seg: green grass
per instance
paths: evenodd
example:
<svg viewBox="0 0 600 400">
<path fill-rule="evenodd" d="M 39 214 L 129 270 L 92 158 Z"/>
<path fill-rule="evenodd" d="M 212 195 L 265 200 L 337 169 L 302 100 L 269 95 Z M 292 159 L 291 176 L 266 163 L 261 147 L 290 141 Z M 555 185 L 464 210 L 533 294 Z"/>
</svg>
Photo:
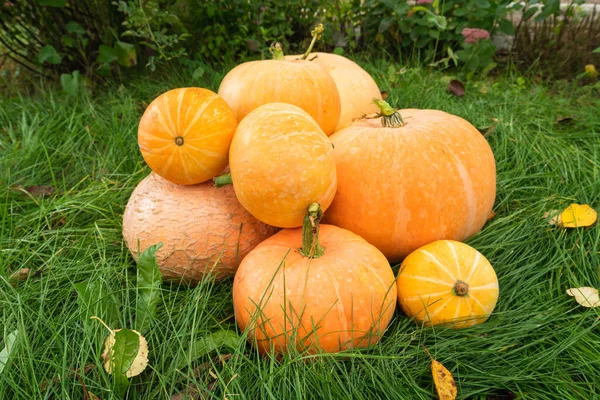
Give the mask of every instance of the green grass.
<svg viewBox="0 0 600 400">
<path fill-rule="evenodd" d="M 190 343 L 212 332 L 235 328 L 231 298 L 231 280 L 221 283 L 205 282 L 195 288 L 164 284 L 154 328 L 146 335 L 150 348 L 150 366 L 142 375 L 132 379 L 128 399 L 165 399 L 189 386 L 200 388 L 205 398 L 252 399 L 332 398 L 373 399 L 430 399 L 436 396 L 429 368 L 430 362 L 422 344 L 456 376 L 460 398 L 486 399 L 597 399 L 600 382 L 600 311 L 580 307 L 564 290 L 578 286 L 599 286 L 600 230 L 597 226 L 569 231 L 553 228 L 542 219 L 543 212 L 577 202 L 600 207 L 600 99 L 591 89 L 567 85 L 549 87 L 519 83 L 509 76 L 467 85 L 467 96 L 457 99 L 446 91 L 447 77 L 413 68 L 389 77 L 387 62 L 377 60 L 366 65 L 382 88 L 390 91 L 390 100 L 400 107 L 435 108 L 457 114 L 479 127 L 490 126 L 497 117 L 496 127 L 487 136 L 496 158 L 498 173 L 496 217 L 467 242 L 482 252 L 495 267 L 500 283 L 500 298 L 493 316 L 483 325 L 459 331 L 442 328 L 420 328 L 398 311 L 381 343 L 368 351 L 314 357 L 310 363 L 299 354 L 279 360 L 260 356 L 243 340 L 221 361 L 215 353 L 191 361 L 185 368 L 175 369 L 176 360 L 188 354 Z M 132 188 L 149 173 L 137 148 L 136 126 L 146 104 L 168 88 L 196 84 L 180 73 L 164 80 L 137 79 L 131 85 L 73 99 L 51 89 L 29 98 L 11 97 L 0 101 L 0 331 L 20 330 L 20 340 L 0 378 L 0 399 L 84 399 L 80 377 L 87 389 L 103 399 L 112 399 L 112 377 L 104 372 L 100 359 L 106 329 L 88 317 L 96 314 L 114 328 L 131 326 L 134 309 L 136 267 L 121 239 L 121 217 Z M 84 308 L 74 286 L 80 282 L 99 282 L 100 292 L 96 304 Z M 37 185 L 55 187 L 55 193 L 46 197 L 29 196 L 18 188 Z M 21 268 L 31 269 L 29 278 L 12 287 L 7 276 Z M 215 90 L 223 74 L 207 73 L 201 85 Z M 559 116 L 571 116 L 575 119 L 565 124 L 554 123 Z"/>
</svg>

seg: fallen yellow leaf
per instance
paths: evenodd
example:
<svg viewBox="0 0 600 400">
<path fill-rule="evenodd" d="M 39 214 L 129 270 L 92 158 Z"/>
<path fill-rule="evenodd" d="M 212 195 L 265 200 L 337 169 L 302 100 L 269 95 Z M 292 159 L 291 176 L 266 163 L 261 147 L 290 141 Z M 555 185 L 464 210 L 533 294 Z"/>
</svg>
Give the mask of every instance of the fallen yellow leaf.
<svg viewBox="0 0 600 400">
<path fill-rule="evenodd" d="M 423 346 L 431 360 L 431 369 L 432 375 L 438 396 L 440 400 L 454 400 L 457 396 L 457 386 L 452 375 L 449 370 L 445 368 L 442 364 L 433 358 L 427 349 Z"/>
<path fill-rule="evenodd" d="M 551 210 L 545 213 L 544 213 L 542 218 L 546 220 L 547 220 L 548 224 L 551 225 L 560 225 L 561 223 L 561 212 L 558 210 Z"/>
<path fill-rule="evenodd" d="M 570 296 L 573 296 L 578 303 L 584 307 L 589 307 L 594 308 L 600 306 L 600 299 L 598 289 L 590 287 L 582 287 L 578 288 L 572 288 L 568 289 L 566 293 Z"/>
<path fill-rule="evenodd" d="M 599 73 L 596 69 L 594 64 L 589 64 L 585 66 L 585 73 L 589 76 L 593 78 L 594 78 L 598 77 Z"/>
<path fill-rule="evenodd" d="M 148 345 L 146 340 L 137 330 L 131 330 L 139 336 L 139 346 L 137 354 L 129 369 L 126 372 L 127 378 L 139 375 L 144 370 L 148 364 Z M 111 330 L 110 334 L 106 339 L 104 345 L 104 350 L 101 356 L 104 362 L 104 368 L 108 373 L 112 373 L 112 367 L 111 358 L 113 351 L 113 347 L 115 343 L 115 336 L 121 329 Z"/>
<path fill-rule="evenodd" d="M 597 219 L 597 212 L 587 204 L 582 205 L 576 204 L 572 204 L 562 212 L 560 216 L 561 221 L 560 224 L 562 227 L 569 228 L 586 227 L 591 225 L 595 223 Z"/>
</svg>

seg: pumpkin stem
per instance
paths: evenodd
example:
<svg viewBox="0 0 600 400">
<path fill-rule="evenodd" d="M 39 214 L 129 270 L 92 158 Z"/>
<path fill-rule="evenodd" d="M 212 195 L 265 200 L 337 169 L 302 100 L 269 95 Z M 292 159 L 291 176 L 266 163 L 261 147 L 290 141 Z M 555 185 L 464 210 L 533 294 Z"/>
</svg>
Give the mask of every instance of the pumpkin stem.
<svg viewBox="0 0 600 400">
<path fill-rule="evenodd" d="M 324 28 L 322 23 L 321 23 L 315 27 L 316 28 L 311 31 L 312 40 L 306 52 L 300 58 L 300 59 L 305 60 L 307 59 L 311 52 L 317 40 L 321 38 L 323 31 L 324 33 Z"/>
<path fill-rule="evenodd" d="M 283 48 L 282 44 L 278 42 L 273 42 L 275 43 L 272 43 L 269 50 L 274 60 L 285 60 L 284 54 L 283 52 Z"/>
<path fill-rule="evenodd" d="M 219 188 L 227 185 L 232 184 L 232 178 L 230 173 L 227 173 L 213 178 L 213 180 L 215 187 Z"/>
<path fill-rule="evenodd" d="M 375 98 L 373 98 L 372 103 L 376 104 L 379 108 L 381 112 L 376 115 L 381 117 L 381 122 L 384 127 L 401 127 L 405 125 L 405 123 L 402 118 L 399 112 L 388 104 L 386 101 Z"/>
<path fill-rule="evenodd" d="M 453 288 L 453 291 L 455 295 L 460 296 L 466 296 L 468 293 L 468 284 L 465 282 L 461 280 L 457 280 Z"/>
<path fill-rule="evenodd" d="M 319 224 L 323 214 L 321 207 L 318 203 L 311 203 L 308 207 L 308 209 L 304 219 L 302 230 L 302 247 L 300 250 L 300 254 L 305 257 L 312 258 L 320 258 L 324 253 L 324 248 L 320 245 L 318 237 L 320 225 Z"/>
</svg>

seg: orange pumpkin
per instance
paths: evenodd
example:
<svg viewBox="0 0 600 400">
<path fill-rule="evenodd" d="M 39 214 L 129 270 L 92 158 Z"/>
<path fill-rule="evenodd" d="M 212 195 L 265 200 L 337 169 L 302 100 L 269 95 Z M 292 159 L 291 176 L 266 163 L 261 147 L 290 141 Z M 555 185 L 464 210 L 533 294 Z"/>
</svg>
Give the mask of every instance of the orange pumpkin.
<svg viewBox="0 0 600 400">
<path fill-rule="evenodd" d="M 357 121 L 329 137 L 335 146 L 334 151 L 337 169 L 338 187 L 335 199 L 325 215 L 326 222 L 351 230 L 378 248 L 391 260 L 398 261 L 421 246 L 439 239 L 450 239 L 462 241 L 481 230 L 493 207 L 496 190 L 496 172 L 494 156 L 488 143 L 476 128 L 464 119 L 441 111 L 408 109 L 399 111 L 405 122 L 401 124 L 399 115 L 384 102 L 379 101 L 387 106 L 387 117 Z"/>
<path fill-rule="evenodd" d="M 426 245 L 411 253 L 402 263 L 397 278 L 397 287 L 398 301 L 403 311 L 417 322 L 432 325 L 446 324 L 454 328 L 463 328 L 486 322 L 495 307 L 498 299 L 499 289 L 498 282 L 494 269 L 482 254 L 467 244 L 449 240 L 440 240 Z"/>
<path fill-rule="evenodd" d="M 254 216 L 261 221 L 270 225 L 285 228 L 297 227 L 301 226 L 306 209 L 311 202 L 319 202 L 324 210 L 331 204 L 336 190 L 336 173 L 332 144 L 311 116 L 297 106 L 283 103 L 271 103 L 259 107 L 247 115 L 240 123 L 235 133 L 230 150 L 230 164 L 231 176 L 236 195 L 241 204 Z"/>
<path fill-rule="evenodd" d="M 277 59 L 246 62 L 237 66 L 228 73 L 221 82 L 218 92 L 234 111 L 239 123 L 251 111 L 264 104 L 275 102 L 282 102 L 295 105 L 303 109 L 315 119 L 325 134 L 329 135 L 334 132 L 340 117 L 340 98 L 334 81 L 328 73 L 316 64 L 305 60 L 297 60 L 291 61 L 285 60 L 279 49 L 275 54 Z"/>
<path fill-rule="evenodd" d="M 362 68 L 356 63 L 345 57 L 329 53 L 315 52 L 308 55 L 307 59 L 325 69 L 331 76 L 335 82 L 340 97 L 341 107 L 341 111 L 339 121 L 335 131 L 339 130 L 347 126 L 356 118 L 375 113 L 379 110 L 377 106 L 371 102 L 373 98 L 382 99 L 380 90 L 370 74 Z M 299 58 L 303 55 L 294 55 L 290 56 L 286 56 L 286 60 L 294 60 Z"/>
<path fill-rule="evenodd" d="M 235 276 L 233 287 L 233 301 L 236 320 L 241 330 L 248 330 L 249 339 L 255 342 L 260 352 L 265 353 L 272 349 L 277 354 L 287 353 L 293 350 L 310 352 L 333 352 L 360 347 L 366 347 L 377 343 L 393 316 L 396 304 L 396 289 L 393 271 L 384 255 L 374 247 L 352 232 L 330 225 L 319 225 L 321 211 L 318 204 L 311 204 L 308 209 L 303 228 L 282 230 L 259 245 L 244 258 Z"/>
<path fill-rule="evenodd" d="M 133 257 L 137 260 L 138 250 L 142 251 L 152 245 L 162 242 L 163 246 L 155 254 L 164 280 L 184 280 L 193 283 L 200 281 L 209 272 L 214 273 L 217 279 L 233 276 L 242 258 L 252 249 L 265 239 L 275 233 L 277 229 L 261 223 L 244 210 L 237 200 L 231 186 L 217 189 L 211 182 L 187 186 L 174 184 L 153 173 L 139 183 L 131 195 L 123 216 L 123 234 L 125 242 Z"/>
<path fill-rule="evenodd" d="M 138 131 L 138 143 L 144 159 L 150 168 L 165 179 L 178 184 L 189 185 L 200 183 L 212 179 L 228 165 L 228 151 L 237 123 L 233 112 L 226 102 L 215 93 L 207 89 L 199 88 L 180 88 L 171 90 L 157 97 L 146 109 L 140 121 Z"/>
</svg>

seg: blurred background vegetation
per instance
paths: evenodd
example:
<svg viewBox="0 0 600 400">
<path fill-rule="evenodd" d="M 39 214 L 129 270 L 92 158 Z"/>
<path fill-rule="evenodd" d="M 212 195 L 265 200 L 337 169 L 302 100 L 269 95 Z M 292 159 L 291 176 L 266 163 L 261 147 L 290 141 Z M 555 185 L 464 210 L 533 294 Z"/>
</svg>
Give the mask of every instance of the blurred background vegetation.
<svg viewBox="0 0 600 400">
<path fill-rule="evenodd" d="M 66 93 L 76 93 L 83 87 L 91 88 L 117 80 L 123 81 L 133 72 L 150 73 L 173 66 L 188 68 L 195 80 L 211 69 L 216 70 L 250 59 L 268 58 L 268 45 L 274 41 L 282 42 L 287 53 L 302 53 L 308 44 L 311 29 L 319 22 L 325 24 L 326 34 L 315 50 L 369 58 L 384 57 L 406 65 L 426 65 L 440 69 L 453 69 L 464 79 L 485 76 L 500 66 L 537 73 L 544 78 L 585 78 L 598 73 L 589 67 L 600 62 L 600 8 L 584 7 L 584 1 L 535 0 L 518 2 L 503 0 L 418 0 L 412 1 L 384 0 L 122 0 L 0 0 L 0 83 L 5 87 L 18 76 L 47 77 L 59 81 Z"/>
</svg>

